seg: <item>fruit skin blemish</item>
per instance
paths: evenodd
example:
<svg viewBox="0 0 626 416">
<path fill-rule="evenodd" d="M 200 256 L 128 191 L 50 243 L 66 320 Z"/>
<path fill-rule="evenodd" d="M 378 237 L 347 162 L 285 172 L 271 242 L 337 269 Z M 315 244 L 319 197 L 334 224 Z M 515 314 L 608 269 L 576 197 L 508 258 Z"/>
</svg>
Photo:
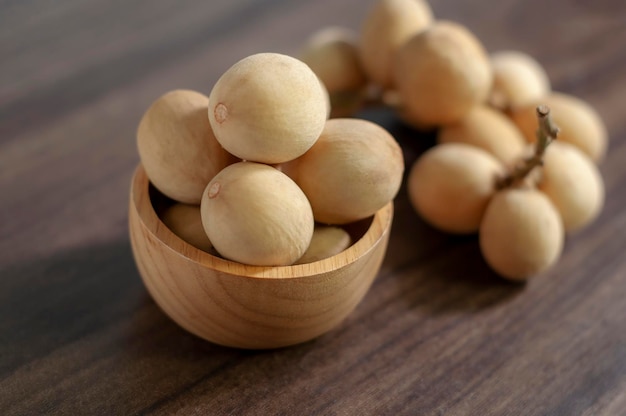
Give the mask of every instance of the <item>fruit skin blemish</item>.
<svg viewBox="0 0 626 416">
<path fill-rule="evenodd" d="M 210 187 L 208 191 L 208 198 L 212 199 L 218 196 L 219 192 L 220 192 L 221 186 L 219 182 L 214 182 Z"/>
<path fill-rule="evenodd" d="M 214 116 L 217 123 L 221 124 L 227 120 L 228 116 L 228 110 L 227 108 L 224 104 L 220 103 L 215 107 L 214 113 L 215 111 L 215 116 Z"/>
</svg>

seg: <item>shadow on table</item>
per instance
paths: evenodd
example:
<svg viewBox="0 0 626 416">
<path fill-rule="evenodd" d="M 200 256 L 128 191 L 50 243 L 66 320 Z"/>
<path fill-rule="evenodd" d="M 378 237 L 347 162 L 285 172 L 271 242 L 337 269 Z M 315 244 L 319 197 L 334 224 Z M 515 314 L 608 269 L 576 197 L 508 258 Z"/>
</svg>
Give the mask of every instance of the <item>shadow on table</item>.
<svg viewBox="0 0 626 416">
<path fill-rule="evenodd" d="M 394 222 L 387 254 L 379 277 L 375 284 L 392 285 L 396 287 L 398 300 L 410 309 L 415 308 L 433 315 L 455 312 L 466 312 L 471 313 L 505 303 L 523 292 L 525 284 L 512 282 L 500 277 L 487 265 L 480 251 L 477 234 L 461 236 L 448 234 L 434 228 L 419 218 L 410 204 L 402 188 L 395 202 Z"/>
<path fill-rule="evenodd" d="M 463 312 L 472 313 L 505 304 L 523 292 L 525 284 L 508 281 L 499 276 L 489 268 L 483 259 L 476 241 L 468 239 L 455 246 L 448 248 L 442 255 L 418 270 L 415 277 L 417 277 L 415 284 L 422 288 L 411 296 L 406 296 L 405 299 L 409 304 L 434 315 L 456 312 Z"/>
<path fill-rule="evenodd" d="M 163 353 L 188 349 L 186 353 L 205 354 L 209 352 L 215 357 L 221 350 L 187 334 L 162 313 L 147 294 L 135 266 L 128 240 L 121 240 L 88 247 L 80 247 L 42 259 L 34 259 L 22 263 L 10 265 L 0 270 L 2 290 L 0 290 L 0 331 L 3 335 L 3 341 L 0 345 L 0 374 L 7 374 L 26 363 L 89 340 L 91 348 L 102 354 L 118 352 L 125 349 L 131 349 L 139 355 L 143 349 L 150 350 L 161 348 Z M 86 355 L 95 352 L 84 350 Z M 224 351 L 224 357 L 232 356 Z"/>
</svg>

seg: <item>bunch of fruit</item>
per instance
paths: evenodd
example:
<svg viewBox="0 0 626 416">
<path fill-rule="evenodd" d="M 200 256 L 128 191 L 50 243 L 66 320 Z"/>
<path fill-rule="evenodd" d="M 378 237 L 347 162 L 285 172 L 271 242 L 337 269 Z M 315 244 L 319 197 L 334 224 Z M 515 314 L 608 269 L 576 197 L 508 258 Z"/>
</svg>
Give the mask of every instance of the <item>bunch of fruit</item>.
<svg viewBox="0 0 626 416">
<path fill-rule="evenodd" d="M 450 233 L 479 233 L 480 247 L 487 262 L 499 274 L 510 279 L 524 280 L 546 269 L 556 262 L 562 250 L 565 234 L 579 230 L 594 220 L 604 204 L 604 185 L 596 164 L 602 160 L 607 148 L 607 132 L 599 116 L 591 106 L 578 98 L 553 91 L 545 71 L 535 59 L 521 52 L 505 51 L 488 55 L 481 43 L 468 29 L 458 23 L 435 19 L 427 2 L 420 0 L 377 0 L 365 20 L 360 34 L 337 28 L 325 29 L 311 37 L 301 54 L 302 60 L 310 66 L 328 88 L 334 114 L 349 115 L 372 102 L 392 106 L 401 119 L 418 130 L 437 129 L 438 144 L 420 157 L 411 168 L 407 184 L 410 200 L 416 211 L 431 225 Z M 558 135 L 558 142 L 550 144 Z"/>
<path fill-rule="evenodd" d="M 300 60 L 282 54 L 262 53 L 242 59 L 225 72 L 213 87 L 209 97 L 194 91 L 178 90 L 167 93 L 155 101 L 145 113 L 138 127 L 137 142 L 142 164 L 150 181 L 161 193 L 178 202 L 161 215 L 162 220 L 175 234 L 199 248 L 243 264 L 265 266 L 280 266 L 313 261 L 336 254 L 351 245 L 350 236 L 341 226 L 370 217 L 394 198 L 400 188 L 404 167 L 401 149 L 391 135 L 381 127 L 368 121 L 355 119 L 328 119 L 329 110 L 328 93 L 313 71 Z"/>
</svg>

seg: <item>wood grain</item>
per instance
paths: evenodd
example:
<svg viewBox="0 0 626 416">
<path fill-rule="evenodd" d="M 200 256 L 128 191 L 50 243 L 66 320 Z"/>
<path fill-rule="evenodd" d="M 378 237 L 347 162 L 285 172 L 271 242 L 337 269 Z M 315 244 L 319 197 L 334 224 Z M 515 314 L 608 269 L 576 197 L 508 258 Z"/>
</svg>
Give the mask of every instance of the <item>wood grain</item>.
<svg viewBox="0 0 626 416">
<path fill-rule="evenodd" d="M 0 4 L 0 353 L 0 415 L 65 414 L 125 414 L 349 415 L 621 415 L 626 407 L 626 319 L 626 119 L 623 111 L 626 93 L 626 6 L 618 0 L 584 2 L 572 0 L 432 1 L 435 16 L 464 22 L 491 50 L 518 49 L 532 54 L 545 66 L 555 89 L 582 97 L 600 112 L 610 132 L 609 152 L 601 167 L 607 190 L 606 206 L 597 222 L 569 239 L 557 267 L 525 285 L 509 284 L 493 275 L 480 257 L 475 237 L 453 237 L 434 231 L 413 214 L 403 187 L 395 203 L 394 225 L 382 269 L 363 302 L 338 329 L 297 347 L 261 352 L 250 352 L 216 346 L 187 333 L 166 317 L 147 294 L 132 258 L 127 225 L 128 190 L 138 158 L 134 135 L 138 121 L 150 102 L 171 88 L 190 88 L 207 93 L 220 74 L 239 58 L 260 51 L 296 52 L 309 33 L 331 23 L 357 29 L 371 1 L 198 0 L 114 1 L 5 1 Z M 360 116 L 379 122 L 390 130 L 402 145 L 407 166 L 433 142 L 433 137 L 419 137 L 384 111 L 365 111 Z"/>
</svg>

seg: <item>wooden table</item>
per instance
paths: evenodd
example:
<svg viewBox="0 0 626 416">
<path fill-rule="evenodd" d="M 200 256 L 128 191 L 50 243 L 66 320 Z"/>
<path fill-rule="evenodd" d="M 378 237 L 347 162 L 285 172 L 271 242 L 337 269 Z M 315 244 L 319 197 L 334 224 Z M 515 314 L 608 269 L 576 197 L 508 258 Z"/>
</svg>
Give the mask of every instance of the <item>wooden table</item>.
<svg viewBox="0 0 626 416">
<path fill-rule="evenodd" d="M 134 135 L 139 118 L 152 100 L 172 88 L 190 88 L 208 93 L 219 75 L 241 57 L 264 50 L 296 54 L 305 37 L 321 26 L 335 24 L 357 29 L 372 1 L 342 0 L 269 0 L 47 1 L 4 1 L 0 8 L 0 415 L 66 414 L 71 415 L 183 414 L 290 415 L 626 415 L 626 9 L 622 1 L 443 0 L 432 3 L 436 16 L 463 22 L 493 51 L 506 48 L 529 52 L 545 65 L 556 89 L 580 96 L 594 105 L 604 118 L 611 135 L 610 151 L 601 168 L 608 194 L 604 211 L 595 224 L 569 239 L 557 267 L 524 285 L 509 284 L 491 273 L 479 255 L 476 237 L 452 237 L 431 229 L 413 213 L 403 188 L 398 197 L 389 251 L 376 282 L 360 306 L 337 330 L 307 344 L 274 351 L 243 351 L 214 346 L 187 333 L 166 317 L 150 299 L 134 266 L 127 233 L 128 182 L 138 161 Z M 412 132 L 384 112 L 363 113 L 391 130 L 402 144 L 409 164 L 429 145 L 412 139 Z"/>
</svg>

